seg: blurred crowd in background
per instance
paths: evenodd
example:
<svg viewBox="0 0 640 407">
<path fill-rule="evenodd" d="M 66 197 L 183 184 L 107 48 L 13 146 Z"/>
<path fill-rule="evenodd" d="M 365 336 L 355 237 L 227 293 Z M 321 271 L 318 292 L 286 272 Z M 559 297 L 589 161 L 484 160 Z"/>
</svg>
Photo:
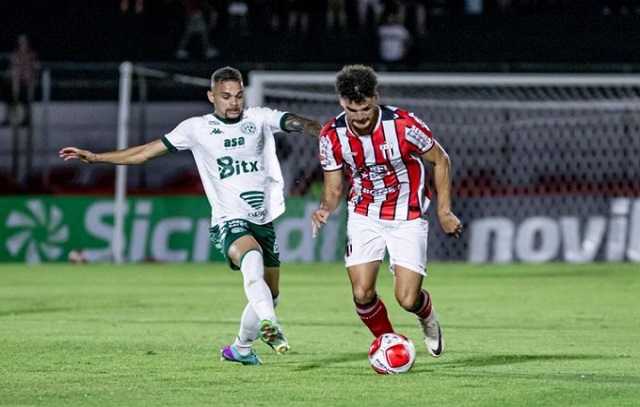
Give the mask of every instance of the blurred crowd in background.
<svg viewBox="0 0 640 407">
<path fill-rule="evenodd" d="M 364 62 L 395 62 L 410 65 L 429 63 L 496 63 L 529 62 L 598 63 L 634 63 L 639 61 L 640 25 L 640 0 L 248 0 L 94 0 L 72 1 L 4 0 L 0 17 L 3 34 L 0 39 L 0 52 L 5 65 L 19 35 L 28 35 L 44 61 L 120 61 L 126 59 L 141 61 L 204 61 L 222 57 L 226 63 L 341 63 L 356 60 Z"/>
</svg>

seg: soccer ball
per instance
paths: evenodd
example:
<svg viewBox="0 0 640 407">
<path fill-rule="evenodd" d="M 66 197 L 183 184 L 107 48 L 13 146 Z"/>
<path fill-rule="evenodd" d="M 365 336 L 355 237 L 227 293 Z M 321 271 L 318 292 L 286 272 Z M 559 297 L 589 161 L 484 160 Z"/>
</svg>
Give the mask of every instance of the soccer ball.
<svg viewBox="0 0 640 407">
<path fill-rule="evenodd" d="M 415 360 L 416 352 L 413 343 L 406 337 L 400 334 L 394 333 L 385 333 L 376 338 L 371 345 L 369 351 L 369 359 L 372 367 L 378 374 L 395 374 L 408 372 L 411 368 Z"/>
</svg>

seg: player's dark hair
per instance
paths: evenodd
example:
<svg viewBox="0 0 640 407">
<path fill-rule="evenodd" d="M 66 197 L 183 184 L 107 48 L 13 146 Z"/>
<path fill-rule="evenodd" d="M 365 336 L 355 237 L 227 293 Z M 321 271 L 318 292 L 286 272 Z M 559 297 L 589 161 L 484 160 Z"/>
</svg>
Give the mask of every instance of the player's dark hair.
<svg viewBox="0 0 640 407">
<path fill-rule="evenodd" d="M 335 87 L 339 96 L 347 99 L 352 102 L 361 103 L 367 98 L 373 97 L 377 95 L 377 77 L 375 72 L 371 67 L 362 65 L 348 65 L 343 67 L 341 71 L 337 73 Z"/>
<path fill-rule="evenodd" d="M 243 78 L 241 73 L 238 69 L 228 66 L 221 68 L 217 69 L 212 75 L 211 80 L 211 84 L 212 88 L 216 83 L 222 83 L 228 81 L 234 81 L 239 82 L 242 86 L 243 82 Z"/>
</svg>

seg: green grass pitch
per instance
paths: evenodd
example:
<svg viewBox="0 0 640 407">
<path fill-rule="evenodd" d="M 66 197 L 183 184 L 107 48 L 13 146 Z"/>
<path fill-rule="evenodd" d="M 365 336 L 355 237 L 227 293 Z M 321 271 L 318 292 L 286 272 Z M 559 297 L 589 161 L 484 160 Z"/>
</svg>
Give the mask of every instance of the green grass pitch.
<svg viewBox="0 0 640 407">
<path fill-rule="evenodd" d="M 292 346 L 291 352 L 280 357 L 260 342 L 255 346 L 265 365 L 253 367 L 219 361 L 219 348 L 232 341 L 237 332 L 239 315 L 245 303 L 240 274 L 217 264 L 183 265 L 0 265 L 0 406 L 254 406 L 638 406 L 640 398 L 640 266 L 636 264 L 589 264 L 499 265 L 431 264 L 425 286 L 431 291 L 443 327 L 447 347 L 444 356 L 434 360 L 426 352 L 414 317 L 400 309 L 392 295 L 392 278 L 384 266 L 379 278 L 379 289 L 397 331 L 406 335 L 415 343 L 418 353 L 414 367 L 407 375 L 378 375 L 368 366 L 367 351 L 373 338 L 355 315 L 348 280 L 342 264 L 283 264 L 281 281 L 282 297 L 277 311 Z"/>
</svg>

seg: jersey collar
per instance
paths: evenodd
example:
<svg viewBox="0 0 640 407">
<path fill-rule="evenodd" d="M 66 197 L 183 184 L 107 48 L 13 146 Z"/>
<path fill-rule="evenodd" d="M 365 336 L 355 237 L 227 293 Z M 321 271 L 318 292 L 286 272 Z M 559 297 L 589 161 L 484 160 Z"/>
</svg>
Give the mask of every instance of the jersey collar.
<svg viewBox="0 0 640 407">
<path fill-rule="evenodd" d="M 382 120 L 382 109 L 380 105 L 378 105 L 377 108 L 378 112 L 378 116 L 375 124 L 372 128 L 371 132 L 368 134 L 363 135 L 359 135 L 351 128 L 345 114 L 345 123 L 348 130 L 348 134 L 349 132 L 351 136 L 358 138 L 359 137 L 368 137 L 372 135 L 380 125 Z"/>
</svg>

